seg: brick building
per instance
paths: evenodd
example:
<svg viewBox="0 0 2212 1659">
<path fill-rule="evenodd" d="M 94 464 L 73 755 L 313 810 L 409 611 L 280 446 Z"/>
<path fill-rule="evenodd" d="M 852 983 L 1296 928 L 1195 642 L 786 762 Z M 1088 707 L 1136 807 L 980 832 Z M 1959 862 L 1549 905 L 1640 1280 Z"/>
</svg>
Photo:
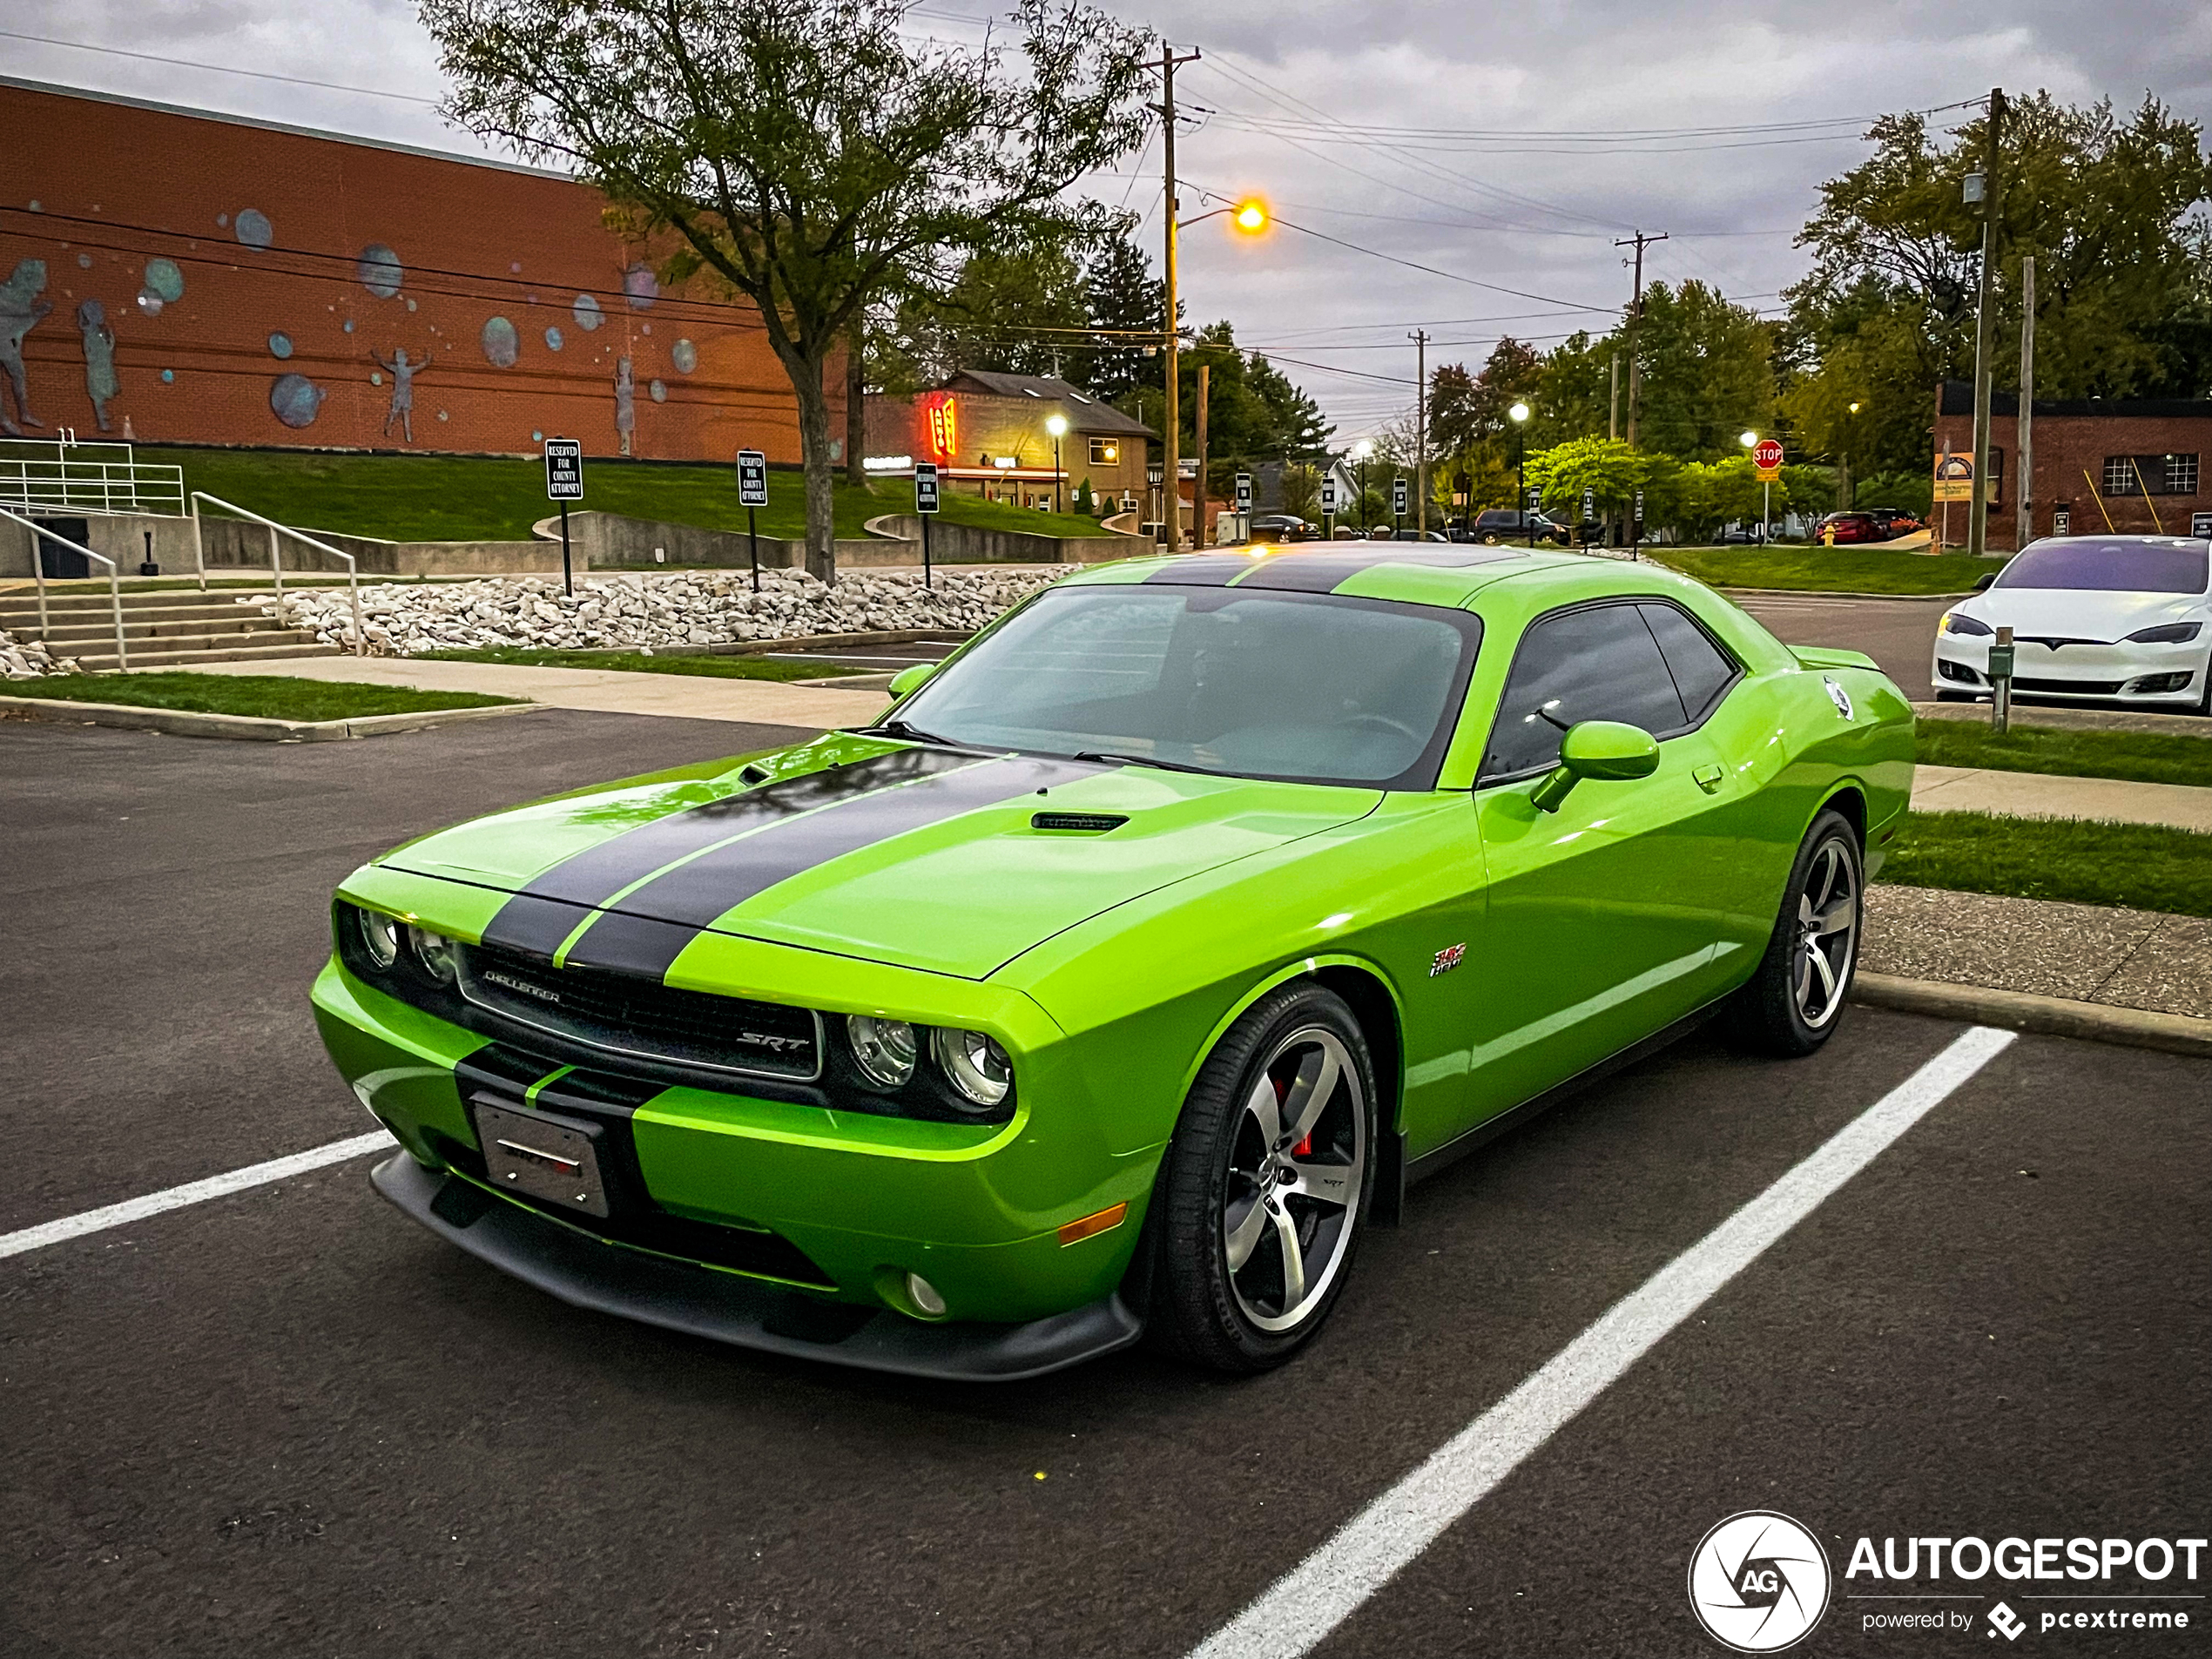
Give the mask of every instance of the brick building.
<svg viewBox="0 0 2212 1659">
<path fill-rule="evenodd" d="M 604 198 L 563 174 L 0 77 L 0 433 L 51 438 L 61 428 L 152 442 L 512 453 L 533 451 L 546 433 L 580 438 L 589 454 L 730 461 L 745 446 L 792 464 L 800 457 L 794 395 L 750 305 L 658 285 L 651 250 L 627 241 L 602 223 Z M 842 364 L 830 373 L 833 431 L 842 432 Z"/>
<path fill-rule="evenodd" d="M 1062 506 L 1086 481 L 1096 496 L 1141 507 L 1147 499 L 1146 466 L 1152 431 L 1143 423 L 1062 379 L 964 369 L 927 391 L 913 396 L 874 395 L 867 400 L 867 463 L 872 470 L 890 475 L 909 473 L 917 460 L 937 464 L 942 486 L 1028 507 L 1050 508 L 1055 496 L 1054 440 L 1045 422 L 1057 413 L 1069 428 L 1059 442 Z"/>
<path fill-rule="evenodd" d="M 2066 533 L 2182 534 L 2212 533 L 2202 526 L 2212 513 L 2212 482 L 2204 468 L 2212 459 L 2212 400 L 2038 400 L 2033 421 L 2032 538 Z M 2012 394 L 1993 395 L 1987 545 L 1993 550 L 2016 550 L 2018 398 Z M 1937 462 L 1947 452 L 1972 452 L 1973 395 L 1970 382 L 1946 380 L 1939 390 L 1933 444 Z M 1952 503 L 1948 544 L 1965 543 L 1966 502 Z M 1943 524 L 1943 503 L 1936 504 L 1937 524 Z"/>
</svg>

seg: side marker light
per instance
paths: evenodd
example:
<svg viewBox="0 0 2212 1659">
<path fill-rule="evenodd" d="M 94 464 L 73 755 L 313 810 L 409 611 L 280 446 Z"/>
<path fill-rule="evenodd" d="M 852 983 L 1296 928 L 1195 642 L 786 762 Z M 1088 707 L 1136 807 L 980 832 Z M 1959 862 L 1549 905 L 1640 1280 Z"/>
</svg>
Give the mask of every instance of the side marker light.
<svg viewBox="0 0 2212 1659">
<path fill-rule="evenodd" d="M 1124 1202 L 1105 1210 L 1062 1225 L 1058 1231 L 1059 1242 L 1063 1247 L 1116 1228 L 1126 1217 L 1128 1204 Z"/>
</svg>

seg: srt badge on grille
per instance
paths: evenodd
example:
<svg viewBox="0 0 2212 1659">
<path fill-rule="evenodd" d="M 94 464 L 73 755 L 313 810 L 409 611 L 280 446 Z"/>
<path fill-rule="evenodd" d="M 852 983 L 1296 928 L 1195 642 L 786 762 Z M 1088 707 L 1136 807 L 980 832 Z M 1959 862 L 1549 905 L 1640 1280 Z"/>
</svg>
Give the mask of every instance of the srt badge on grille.
<svg viewBox="0 0 2212 1659">
<path fill-rule="evenodd" d="M 736 1040 L 741 1043 L 781 1054 L 810 1047 L 810 1040 L 806 1038 L 740 1030 Z"/>
<path fill-rule="evenodd" d="M 1454 944 L 1437 952 L 1433 958 L 1428 976 L 1434 977 L 1453 970 L 1461 964 L 1467 946 L 1462 942 Z"/>
</svg>

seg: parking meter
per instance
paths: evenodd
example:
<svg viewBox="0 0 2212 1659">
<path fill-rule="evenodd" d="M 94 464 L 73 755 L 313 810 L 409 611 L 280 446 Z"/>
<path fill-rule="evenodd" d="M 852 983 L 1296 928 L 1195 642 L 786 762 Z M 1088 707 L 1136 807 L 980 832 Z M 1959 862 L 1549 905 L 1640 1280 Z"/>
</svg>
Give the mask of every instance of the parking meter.
<svg viewBox="0 0 2212 1659">
<path fill-rule="evenodd" d="M 1993 685 L 1993 730 L 2000 734 L 2008 731 L 2010 704 L 2015 654 L 2013 630 L 2009 625 L 1997 628 L 1995 642 L 1989 650 L 1987 672 Z"/>
</svg>

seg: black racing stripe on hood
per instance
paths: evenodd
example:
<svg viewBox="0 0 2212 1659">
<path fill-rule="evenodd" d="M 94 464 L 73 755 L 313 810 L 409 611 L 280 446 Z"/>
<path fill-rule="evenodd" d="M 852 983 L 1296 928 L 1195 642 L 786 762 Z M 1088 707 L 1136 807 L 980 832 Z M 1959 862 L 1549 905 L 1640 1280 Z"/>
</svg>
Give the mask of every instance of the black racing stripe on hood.
<svg viewBox="0 0 2212 1659">
<path fill-rule="evenodd" d="M 1183 585 L 1219 587 L 1226 585 L 1239 574 L 1251 569 L 1252 560 L 1244 556 L 1197 555 L 1183 556 L 1145 577 L 1145 584 Z"/>
<path fill-rule="evenodd" d="M 1389 566 L 1459 569 L 1511 558 L 1516 555 L 1487 548 L 1396 547 L 1382 543 L 1371 551 L 1351 550 L 1290 553 L 1264 561 L 1235 585 L 1240 588 L 1323 593 L 1332 591 L 1345 581 L 1379 567 Z"/>
<path fill-rule="evenodd" d="M 936 772 L 979 764 L 975 754 L 924 748 L 906 748 L 783 780 L 666 815 L 579 853 L 532 880 L 494 916 L 484 934 L 485 942 L 550 956 L 590 910 L 652 872 L 731 836 L 799 813 L 863 796 Z"/>
<path fill-rule="evenodd" d="M 659 977 L 693 938 L 736 906 L 796 875 L 879 842 L 1042 789 L 1067 784 L 1111 768 L 1047 757 L 1013 756 L 855 799 L 800 820 L 730 843 L 680 865 L 624 898 L 621 912 L 606 914 L 584 932 L 565 958 L 567 964 Z"/>
</svg>

